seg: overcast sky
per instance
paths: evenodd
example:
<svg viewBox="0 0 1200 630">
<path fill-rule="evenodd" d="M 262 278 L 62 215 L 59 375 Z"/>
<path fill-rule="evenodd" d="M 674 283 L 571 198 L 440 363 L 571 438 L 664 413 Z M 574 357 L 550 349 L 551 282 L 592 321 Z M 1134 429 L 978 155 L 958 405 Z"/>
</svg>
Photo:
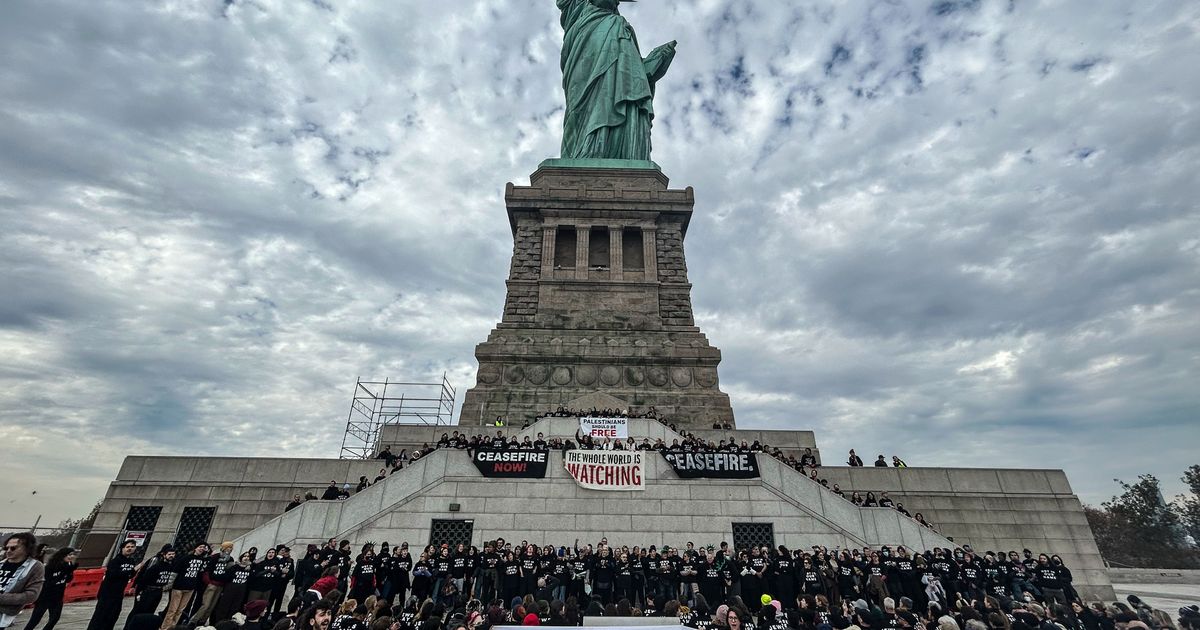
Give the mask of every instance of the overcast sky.
<svg viewBox="0 0 1200 630">
<path fill-rule="evenodd" d="M 695 186 L 697 205 L 686 243 L 698 323 L 724 355 L 720 376 L 742 428 L 813 429 L 827 460 L 843 462 L 845 452 L 900 454 L 912 466 L 1063 467 L 1083 500 L 1096 503 L 1116 492 L 1112 479 L 1154 473 L 1174 492 L 1200 441 L 1200 178 L 1200 4 L 1193 2 L 981 0 L 647 0 L 623 7 L 645 51 L 674 38 L 680 54 L 657 92 L 653 156 L 676 187 Z M 2 527 L 83 515 L 129 454 L 336 456 L 356 376 L 431 380 L 446 372 L 461 393 L 475 383 L 473 350 L 500 317 L 511 242 L 502 196 L 505 182 L 523 184 L 542 159 L 557 156 L 562 116 L 558 13 L 552 0 L 397 2 L 378 0 L 21 0 L 5 4 L 0 37 L 0 420 L 4 435 Z"/>
</svg>

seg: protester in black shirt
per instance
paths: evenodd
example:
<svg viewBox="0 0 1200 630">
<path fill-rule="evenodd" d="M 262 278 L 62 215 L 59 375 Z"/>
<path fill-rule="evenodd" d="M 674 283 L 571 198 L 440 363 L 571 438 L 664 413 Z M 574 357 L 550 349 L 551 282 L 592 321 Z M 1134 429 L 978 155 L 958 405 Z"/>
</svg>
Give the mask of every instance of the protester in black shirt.
<svg viewBox="0 0 1200 630">
<path fill-rule="evenodd" d="M 888 463 L 885 459 L 884 455 L 880 454 L 874 464 L 875 467 L 888 467 Z"/>
<path fill-rule="evenodd" d="M 429 597 L 432 592 L 433 581 L 432 572 L 432 568 L 430 564 L 426 553 L 421 553 L 413 567 L 412 576 L 412 595 L 420 601 L 423 601 Z"/>
<path fill-rule="evenodd" d="M 387 567 L 386 576 L 383 591 L 384 598 L 390 606 L 397 598 L 400 602 L 405 602 L 407 591 L 410 586 L 410 572 L 414 563 L 409 552 L 407 541 L 395 549 Z"/>
<path fill-rule="evenodd" d="M 78 551 L 70 547 L 64 547 L 53 554 L 45 566 L 45 576 L 43 585 L 25 630 L 33 630 L 48 611 L 49 617 L 44 630 L 52 630 L 59 619 L 61 615 L 66 586 L 72 580 L 76 566 Z"/>
<path fill-rule="evenodd" d="M 135 580 L 135 584 L 137 592 L 134 604 L 127 618 L 125 627 L 130 628 L 130 621 L 140 614 L 154 613 L 161 602 L 164 591 L 169 590 L 172 586 L 176 577 L 175 552 L 171 545 L 166 545 L 151 563 L 139 572 Z"/>
<path fill-rule="evenodd" d="M 797 593 L 796 580 L 798 570 L 792 555 L 785 546 L 779 545 L 778 554 L 773 564 L 771 589 L 770 594 L 786 608 L 792 608 L 796 606 L 796 597 Z"/>
<path fill-rule="evenodd" d="M 336 480 L 331 480 L 330 485 L 325 490 L 321 497 L 321 500 L 336 500 L 339 496 L 339 491 Z"/>
<path fill-rule="evenodd" d="M 1052 564 L 1049 557 L 1045 554 L 1039 554 L 1037 567 L 1033 574 L 1035 583 L 1042 592 L 1045 599 L 1050 602 L 1066 606 L 1067 598 L 1065 593 L 1066 575 L 1061 563 Z"/>
<path fill-rule="evenodd" d="M 371 595 L 375 592 L 378 573 L 374 551 L 367 547 L 357 559 L 351 578 L 350 598 L 363 603 Z"/>
<path fill-rule="evenodd" d="M 132 559 L 138 547 L 134 540 L 126 540 L 122 545 L 119 553 L 109 561 L 97 594 L 97 602 L 87 630 L 112 630 L 120 616 L 126 586 L 135 573 L 143 565 Z"/>
<path fill-rule="evenodd" d="M 210 620 L 214 626 L 221 621 L 231 618 L 233 614 L 241 611 L 246 599 L 250 579 L 253 572 L 251 557 L 248 551 L 240 556 L 237 564 L 230 567 L 228 573 L 228 582 L 222 590 L 219 598 L 213 610 Z"/>
<path fill-rule="evenodd" d="M 203 585 L 201 577 L 207 562 L 209 547 L 204 543 L 198 543 L 190 554 L 177 554 L 175 562 L 175 581 L 170 592 L 167 607 L 163 615 L 163 620 L 160 626 L 161 630 L 169 630 L 174 627 L 189 608 L 198 591 L 202 592 Z"/>
<path fill-rule="evenodd" d="M 612 557 L 610 549 L 606 546 L 601 546 L 592 567 L 591 574 L 593 596 L 605 604 L 611 603 L 615 580 L 616 560 Z"/>
<path fill-rule="evenodd" d="M 767 586 L 764 579 L 769 569 L 769 560 L 763 556 L 758 547 L 752 547 L 750 555 L 747 559 L 745 567 L 742 573 L 742 597 L 749 607 L 756 610 L 761 604 L 760 599 Z"/>
<path fill-rule="evenodd" d="M 247 586 L 248 590 L 247 601 L 268 600 L 275 585 L 279 570 L 276 549 L 272 548 L 266 551 L 264 558 L 256 562 L 252 562 L 251 569 L 251 576 Z"/>
<path fill-rule="evenodd" d="M 268 602 L 268 611 L 273 614 L 278 613 L 281 609 L 288 584 L 291 580 L 295 570 L 295 563 L 290 554 L 290 548 L 280 545 L 277 549 L 276 563 L 278 568 Z"/>
<path fill-rule="evenodd" d="M 522 582 L 521 564 L 511 551 L 506 551 L 501 562 L 497 566 L 501 581 L 500 590 L 503 602 L 507 604 L 521 595 L 520 591 Z"/>
</svg>

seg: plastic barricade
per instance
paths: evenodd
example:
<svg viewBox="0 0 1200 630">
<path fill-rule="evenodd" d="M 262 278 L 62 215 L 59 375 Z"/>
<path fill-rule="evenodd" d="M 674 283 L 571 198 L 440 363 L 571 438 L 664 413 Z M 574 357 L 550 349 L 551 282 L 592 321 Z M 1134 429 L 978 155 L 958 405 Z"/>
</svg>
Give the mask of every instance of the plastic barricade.
<svg viewBox="0 0 1200 630">
<path fill-rule="evenodd" d="M 105 568 L 101 568 L 76 570 L 71 581 L 66 587 L 64 594 L 64 603 L 70 603 L 91 600 L 96 598 L 100 584 L 106 572 Z"/>
</svg>

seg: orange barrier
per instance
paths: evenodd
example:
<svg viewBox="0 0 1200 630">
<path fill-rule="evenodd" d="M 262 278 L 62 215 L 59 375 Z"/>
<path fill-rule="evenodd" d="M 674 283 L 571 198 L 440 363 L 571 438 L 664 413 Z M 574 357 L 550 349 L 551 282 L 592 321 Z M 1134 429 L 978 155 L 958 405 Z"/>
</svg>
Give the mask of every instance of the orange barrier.
<svg viewBox="0 0 1200 630">
<path fill-rule="evenodd" d="M 72 580 L 65 589 L 64 598 L 64 603 L 70 603 L 95 599 L 101 582 L 105 574 L 105 568 L 75 570 Z"/>
<path fill-rule="evenodd" d="M 106 568 L 100 568 L 76 570 L 71 581 L 67 586 L 64 593 L 64 603 L 71 603 L 96 599 L 100 585 L 106 573 Z M 131 579 L 125 590 L 124 595 L 128 596 L 134 593 L 133 579 Z"/>
</svg>

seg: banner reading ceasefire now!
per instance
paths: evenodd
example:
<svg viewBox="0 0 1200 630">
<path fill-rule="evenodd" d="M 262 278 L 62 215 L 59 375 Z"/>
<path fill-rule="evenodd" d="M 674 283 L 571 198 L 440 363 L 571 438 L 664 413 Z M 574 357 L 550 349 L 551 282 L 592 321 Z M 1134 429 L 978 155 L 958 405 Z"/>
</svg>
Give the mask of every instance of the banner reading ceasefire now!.
<svg viewBox="0 0 1200 630">
<path fill-rule="evenodd" d="M 564 467 L 580 486 L 594 490 L 616 491 L 645 490 L 644 471 L 644 453 L 639 451 L 570 450 L 564 452 Z"/>
<path fill-rule="evenodd" d="M 544 478 L 546 474 L 548 458 L 548 450 L 542 449 L 477 449 L 472 456 L 472 460 L 482 475 L 488 477 Z"/>
</svg>

